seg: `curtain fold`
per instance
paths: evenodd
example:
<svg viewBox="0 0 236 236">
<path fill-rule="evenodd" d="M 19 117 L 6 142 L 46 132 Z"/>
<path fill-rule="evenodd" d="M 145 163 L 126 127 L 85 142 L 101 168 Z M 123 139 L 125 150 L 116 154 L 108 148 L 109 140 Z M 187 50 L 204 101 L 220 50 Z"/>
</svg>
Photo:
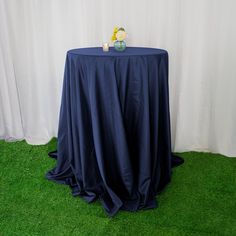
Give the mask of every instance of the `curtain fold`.
<svg viewBox="0 0 236 236">
<path fill-rule="evenodd" d="M 21 116 L 20 101 L 18 95 L 17 81 L 15 73 L 13 60 L 11 52 L 10 37 L 8 29 L 8 23 L 6 18 L 5 5 L 4 1 L 0 1 L 0 27 L 1 31 L 0 38 L 0 139 L 5 139 L 9 141 L 20 140 L 24 138 L 24 133 L 22 121 Z"/>
<path fill-rule="evenodd" d="M 163 48 L 169 51 L 170 65 L 169 77 L 172 136 L 172 151 L 208 151 L 220 153 L 229 156 L 236 156 L 236 95 L 235 91 L 236 85 L 236 16 L 234 12 L 236 5 L 235 0 L 201 0 L 197 1 L 189 0 L 152 0 L 148 1 L 140 0 L 119 1 L 99 0 L 70 0 L 66 1 L 50 0 L 0 0 L 0 139 L 17 140 L 24 139 L 31 144 L 43 144 L 48 142 L 52 137 L 57 135 L 57 130 L 63 78 L 66 51 L 72 48 L 95 46 L 101 46 L 102 42 L 109 41 L 114 25 L 123 26 L 128 33 L 127 45 Z"/>
</svg>

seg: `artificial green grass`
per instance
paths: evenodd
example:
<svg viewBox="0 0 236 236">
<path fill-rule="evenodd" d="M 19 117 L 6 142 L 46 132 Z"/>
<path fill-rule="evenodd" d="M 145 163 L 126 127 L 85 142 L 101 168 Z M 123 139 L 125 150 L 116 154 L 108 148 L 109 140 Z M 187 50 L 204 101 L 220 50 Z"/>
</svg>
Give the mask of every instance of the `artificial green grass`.
<svg viewBox="0 0 236 236">
<path fill-rule="evenodd" d="M 227 235 L 232 236 L 236 235 L 236 159 L 225 157 L 221 155 L 189 152 L 180 154 L 185 160 L 185 164 L 173 169 L 172 181 L 167 187 L 157 198 L 159 205 L 156 209 L 140 211 L 132 213 L 121 211 L 113 218 L 108 218 L 99 202 L 88 204 L 78 197 L 72 197 L 70 187 L 45 180 L 45 173 L 55 165 L 55 160 L 48 158 L 47 153 L 55 149 L 56 143 L 55 139 L 47 145 L 37 146 L 30 146 L 23 141 L 11 143 L 0 141 L 0 236 L 11 235 L 104 235 L 178 235 L 182 236 L 201 235 Z"/>
</svg>

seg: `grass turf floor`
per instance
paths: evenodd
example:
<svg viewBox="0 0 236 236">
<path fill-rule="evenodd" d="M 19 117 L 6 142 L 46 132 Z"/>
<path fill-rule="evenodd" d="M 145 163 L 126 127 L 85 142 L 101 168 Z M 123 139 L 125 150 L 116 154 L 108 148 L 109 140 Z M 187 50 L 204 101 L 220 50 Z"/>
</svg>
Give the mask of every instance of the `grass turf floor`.
<svg viewBox="0 0 236 236">
<path fill-rule="evenodd" d="M 55 165 L 55 160 L 48 158 L 47 153 L 55 149 L 56 143 L 55 139 L 46 145 L 36 146 L 27 145 L 25 141 L 10 143 L 0 141 L 0 236 L 11 235 L 102 235 L 178 235 L 182 236 L 201 235 L 227 235 L 232 236 L 236 235 L 236 159 L 214 154 L 189 152 L 180 154 L 185 160 L 185 164 L 173 169 L 172 181 L 167 187 L 157 198 L 159 206 L 155 209 L 139 211 L 133 213 L 121 211 L 113 218 L 108 218 L 99 202 L 88 204 L 78 197 L 72 197 L 70 187 L 45 180 L 45 173 Z"/>
</svg>

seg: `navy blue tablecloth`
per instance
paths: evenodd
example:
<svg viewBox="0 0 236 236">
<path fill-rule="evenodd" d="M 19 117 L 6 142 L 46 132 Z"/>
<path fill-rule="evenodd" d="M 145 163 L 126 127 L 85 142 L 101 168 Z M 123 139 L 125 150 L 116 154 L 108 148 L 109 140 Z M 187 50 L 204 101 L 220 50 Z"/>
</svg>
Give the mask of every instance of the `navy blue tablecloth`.
<svg viewBox="0 0 236 236">
<path fill-rule="evenodd" d="M 79 195 L 89 202 L 100 199 L 108 215 L 112 216 L 120 209 L 132 211 L 156 207 L 155 196 L 170 182 L 172 166 L 182 162 L 182 160 L 172 156 L 171 147 L 168 84 L 168 53 L 164 50 L 158 49 L 129 47 L 123 52 L 117 52 L 112 48 L 107 52 L 103 52 L 101 48 L 87 48 L 70 50 L 67 54 L 66 61 L 59 124 L 57 151 L 50 153 L 51 157 L 56 157 L 57 161 L 56 167 L 47 173 L 47 179 L 70 185 L 74 196 Z"/>
</svg>

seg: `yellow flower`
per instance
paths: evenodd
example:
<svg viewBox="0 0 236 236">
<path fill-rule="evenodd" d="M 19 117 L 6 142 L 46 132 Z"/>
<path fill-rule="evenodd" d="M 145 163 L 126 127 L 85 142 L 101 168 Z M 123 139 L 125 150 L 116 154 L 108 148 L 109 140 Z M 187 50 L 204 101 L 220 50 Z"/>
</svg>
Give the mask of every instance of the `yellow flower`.
<svg viewBox="0 0 236 236">
<path fill-rule="evenodd" d="M 118 27 L 114 27 L 113 33 L 116 34 L 118 32 L 119 28 Z"/>
<path fill-rule="evenodd" d="M 114 27 L 113 34 L 111 38 L 112 41 L 114 41 L 118 38 L 116 38 L 116 33 L 118 32 L 119 28 L 118 27 Z"/>
<path fill-rule="evenodd" d="M 116 36 L 113 34 L 111 38 L 111 41 L 115 41 L 116 40 Z"/>
</svg>

